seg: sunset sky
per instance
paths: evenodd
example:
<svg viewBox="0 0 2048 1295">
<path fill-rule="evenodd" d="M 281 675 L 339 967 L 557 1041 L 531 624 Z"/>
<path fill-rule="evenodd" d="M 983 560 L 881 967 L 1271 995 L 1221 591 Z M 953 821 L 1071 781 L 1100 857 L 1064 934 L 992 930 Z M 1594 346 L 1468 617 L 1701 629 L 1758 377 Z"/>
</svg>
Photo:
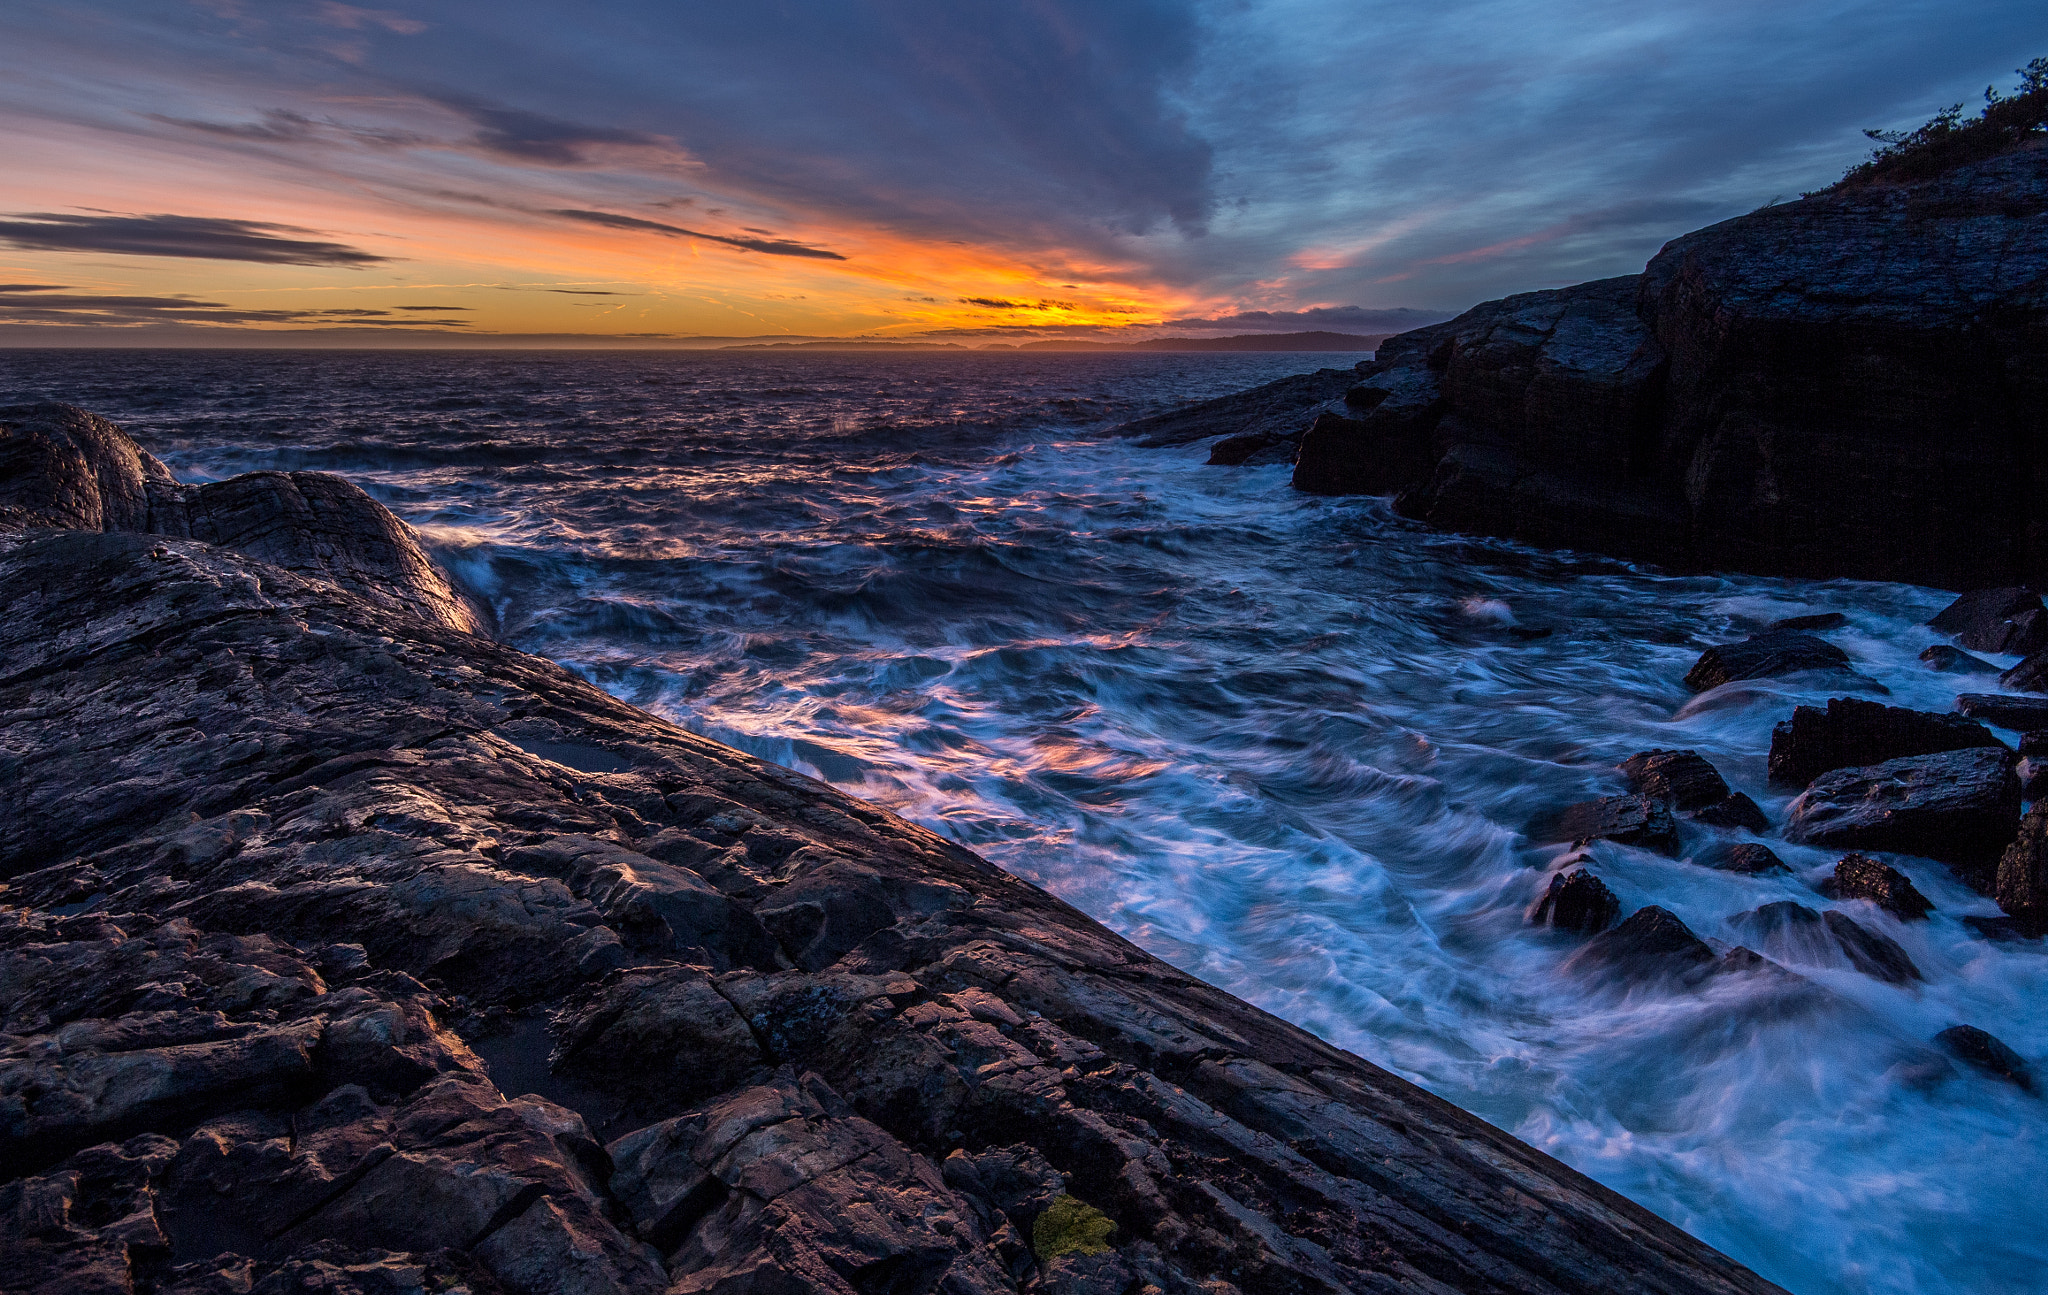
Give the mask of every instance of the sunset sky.
<svg viewBox="0 0 2048 1295">
<path fill-rule="evenodd" d="M 971 341 L 1130 332 L 1392 331 L 1507 293 L 1633 271 L 1671 236 L 1829 182 L 1870 148 L 1860 128 L 1912 125 L 2048 50 L 2048 7 L 2037 0 L 1448 0 L 1434 4 L 1278 0 L 827 0 L 820 2 L 425 0 L 370 7 L 314 0 L 10 0 L 0 11 L 0 344 L 246 343 L 251 331 L 346 344 L 464 335 L 522 341 L 864 336 Z"/>
</svg>

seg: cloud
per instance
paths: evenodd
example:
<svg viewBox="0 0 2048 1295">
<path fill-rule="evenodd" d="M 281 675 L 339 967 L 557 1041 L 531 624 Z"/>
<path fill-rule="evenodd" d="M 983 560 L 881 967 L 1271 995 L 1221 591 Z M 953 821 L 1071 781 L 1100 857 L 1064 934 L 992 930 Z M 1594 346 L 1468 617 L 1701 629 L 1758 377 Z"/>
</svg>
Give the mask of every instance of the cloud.
<svg viewBox="0 0 2048 1295">
<path fill-rule="evenodd" d="M 279 236 L 320 232 L 286 225 L 230 219 L 171 215 L 75 215 L 52 213 L 12 213 L 12 219 L 0 218 L 0 244 L 25 249 L 109 253 L 127 255 L 230 260 L 262 263 L 328 266 L 362 266 L 393 260 L 338 243 Z"/>
<path fill-rule="evenodd" d="M 598 144 L 661 147 L 669 142 L 656 135 L 626 128 L 585 125 L 533 111 L 503 107 L 466 94 L 443 91 L 426 95 L 434 102 L 469 119 L 480 128 L 469 142 L 483 152 L 518 161 L 553 166 L 576 166 L 586 164 L 585 147 Z"/>
<path fill-rule="evenodd" d="M 640 295 L 607 290 L 577 289 L 571 288 L 547 288 L 541 290 L 549 292 L 566 295 L 610 296 L 625 296 Z"/>
<path fill-rule="evenodd" d="M 359 326 L 464 327 L 468 321 L 393 317 L 388 311 L 370 308 L 324 308 L 305 310 L 240 308 L 190 297 L 70 293 L 55 285 L 0 285 L 0 323 L 108 327 L 168 324 L 229 326 L 346 323 Z"/>
<path fill-rule="evenodd" d="M 603 212 L 573 209 L 558 209 L 549 213 L 567 218 L 620 229 L 661 233 L 670 236 L 685 237 L 718 243 L 765 254 L 843 261 L 848 258 L 834 252 L 780 239 L 737 238 L 700 232 L 660 222 Z"/>
<path fill-rule="evenodd" d="M 1353 305 L 1333 307 L 1317 307 L 1296 311 L 1249 311 L 1205 318 L 1177 318 L 1163 321 L 1161 327 L 1276 332 L 1327 330 L 1366 333 L 1401 332 L 1449 319 L 1452 312 L 1420 310 L 1411 308 L 1369 309 Z"/>
<path fill-rule="evenodd" d="M 348 142 L 379 148 L 400 148 L 436 143 L 432 137 L 415 131 L 353 125 L 328 117 L 311 117 L 293 110 L 272 108 L 262 112 L 260 120 L 252 122 L 220 122 L 150 113 L 147 119 L 193 131 L 238 140 L 271 144 L 330 144 Z"/>
<path fill-rule="evenodd" d="M 967 297 L 958 299 L 960 304 L 973 305 L 991 309 L 1008 310 L 1069 311 L 1079 308 L 1077 303 L 1052 300 L 1031 301 L 984 297 Z"/>
</svg>

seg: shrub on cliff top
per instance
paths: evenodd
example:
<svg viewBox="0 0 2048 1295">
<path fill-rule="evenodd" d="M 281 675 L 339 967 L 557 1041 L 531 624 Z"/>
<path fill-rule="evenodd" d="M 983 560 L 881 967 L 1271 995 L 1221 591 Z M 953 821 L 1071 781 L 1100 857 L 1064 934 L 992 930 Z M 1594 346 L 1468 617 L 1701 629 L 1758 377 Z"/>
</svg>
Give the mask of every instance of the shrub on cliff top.
<svg viewBox="0 0 2048 1295">
<path fill-rule="evenodd" d="M 1107 1240 L 1116 1225 L 1102 1212 L 1070 1195 L 1062 1194 L 1053 1200 L 1032 1225 L 1033 1250 L 1041 1263 L 1048 1263 L 1062 1255 L 1073 1253 L 1085 1256 L 1103 1253 L 1108 1250 Z"/>
<path fill-rule="evenodd" d="M 1993 86 L 1985 89 L 1985 105 L 1977 117 L 1965 120 L 1961 102 L 1949 107 L 1912 132 L 1866 130 L 1865 134 L 1881 145 L 1868 160 L 1849 170 L 1833 189 L 1876 183 L 1899 183 L 1928 179 L 1957 167 L 1983 160 L 2048 137 L 2048 57 L 2034 59 L 2018 72 L 2022 80 L 2010 96 L 2000 96 Z"/>
</svg>

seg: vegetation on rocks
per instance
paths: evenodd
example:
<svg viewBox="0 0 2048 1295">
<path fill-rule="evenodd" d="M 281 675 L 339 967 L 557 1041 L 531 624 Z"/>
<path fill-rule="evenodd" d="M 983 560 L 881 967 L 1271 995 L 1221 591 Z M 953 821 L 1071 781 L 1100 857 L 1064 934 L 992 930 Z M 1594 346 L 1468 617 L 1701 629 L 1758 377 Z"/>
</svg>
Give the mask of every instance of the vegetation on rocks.
<svg viewBox="0 0 2048 1295">
<path fill-rule="evenodd" d="M 1100 1211 L 1070 1195 L 1062 1194 L 1053 1201 L 1034 1223 L 1032 1233 L 1033 1249 L 1040 1262 L 1047 1263 L 1066 1254 L 1093 1255 L 1104 1253 L 1110 1249 L 1107 1240 L 1116 1228 L 1114 1222 Z"/>
<path fill-rule="evenodd" d="M 1937 113 L 1931 120 L 1911 132 L 1868 130 L 1864 133 L 1881 145 L 1868 160 L 1850 169 L 1833 188 L 1931 179 L 1957 167 L 1995 157 L 2029 143 L 2048 138 L 2048 57 L 2041 57 L 2017 71 L 2022 80 L 2011 95 L 2000 95 L 1994 87 L 1985 87 L 1985 105 L 1976 118 L 1964 119 L 1961 101 Z"/>
</svg>

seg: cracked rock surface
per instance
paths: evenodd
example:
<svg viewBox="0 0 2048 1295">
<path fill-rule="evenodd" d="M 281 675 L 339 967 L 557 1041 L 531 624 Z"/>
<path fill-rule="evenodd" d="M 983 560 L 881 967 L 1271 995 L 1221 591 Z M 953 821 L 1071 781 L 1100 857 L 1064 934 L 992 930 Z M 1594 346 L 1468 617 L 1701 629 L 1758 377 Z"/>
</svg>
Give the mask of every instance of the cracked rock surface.
<svg viewBox="0 0 2048 1295">
<path fill-rule="evenodd" d="M 0 1269 L 19 1292 L 794 1292 L 1072 1291 L 1757 1292 L 1777 1289 L 1627 1200 L 1402 1080 L 1162 963 L 1068 906 L 918 826 L 629 707 L 565 670 L 468 632 L 432 608 L 203 542 L 29 508 L 39 526 L 0 533 Z M 1062 1195 L 1107 1215 L 1109 1250 L 1038 1260 L 1031 1226 Z"/>
</svg>

